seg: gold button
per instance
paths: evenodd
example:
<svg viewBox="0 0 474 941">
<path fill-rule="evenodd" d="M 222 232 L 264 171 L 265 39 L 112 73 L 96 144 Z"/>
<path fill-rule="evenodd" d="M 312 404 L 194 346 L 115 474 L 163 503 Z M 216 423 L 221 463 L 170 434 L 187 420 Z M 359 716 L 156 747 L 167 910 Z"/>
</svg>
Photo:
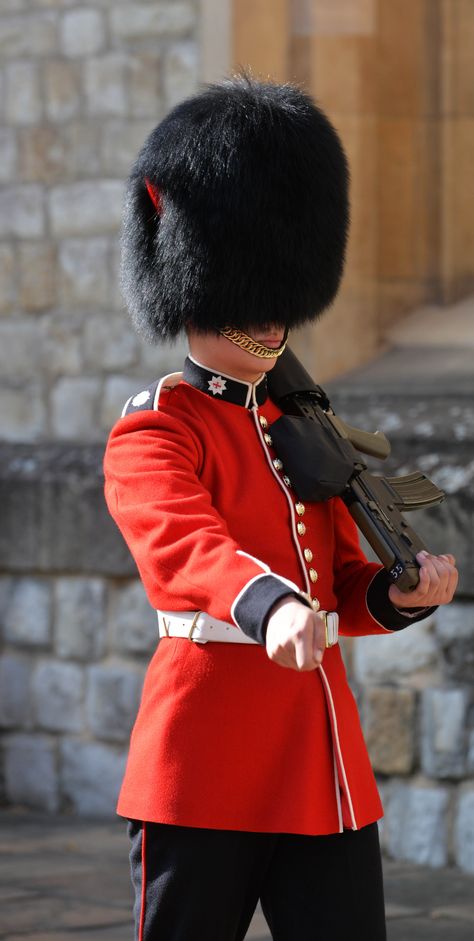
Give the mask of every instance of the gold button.
<svg viewBox="0 0 474 941">
<path fill-rule="evenodd" d="M 268 427 L 268 423 L 267 419 L 263 416 L 259 416 L 259 419 L 261 427 L 265 429 Z"/>
<path fill-rule="evenodd" d="M 282 477 L 284 483 L 289 487 L 291 486 L 291 482 L 289 477 L 285 475 L 283 478 Z"/>
<path fill-rule="evenodd" d="M 304 554 L 305 560 L 309 563 L 311 562 L 313 558 L 313 554 L 311 550 L 312 549 L 306 548 L 304 550 Z"/>
<path fill-rule="evenodd" d="M 282 470 L 283 466 L 283 465 L 282 461 L 278 458 L 275 458 L 272 463 L 276 470 Z"/>
<path fill-rule="evenodd" d="M 306 531 L 306 527 L 304 523 L 300 521 L 297 524 L 297 530 L 299 535 L 301 536 L 305 535 Z"/>
<path fill-rule="evenodd" d="M 319 600 L 315 598 L 311 600 L 311 604 L 313 608 L 314 611 L 317 612 L 320 610 L 320 604 Z"/>
<path fill-rule="evenodd" d="M 267 433 L 264 434 L 264 439 L 267 445 L 271 446 L 273 442 L 271 436 Z"/>
<path fill-rule="evenodd" d="M 318 575 L 317 571 L 313 568 L 309 568 L 309 576 L 312 582 L 315 583 L 318 579 Z"/>
<path fill-rule="evenodd" d="M 305 507 L 302 503 L 298 502 L 295 506 L 296 511 L 299 516 L 303 516 L 305 512 Z"/>
</svg>

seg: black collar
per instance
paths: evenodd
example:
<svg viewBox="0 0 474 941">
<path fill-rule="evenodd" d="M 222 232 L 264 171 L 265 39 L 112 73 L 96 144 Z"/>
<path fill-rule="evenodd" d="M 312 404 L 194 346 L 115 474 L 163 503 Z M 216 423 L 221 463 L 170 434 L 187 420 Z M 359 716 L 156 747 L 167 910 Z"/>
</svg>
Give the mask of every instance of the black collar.
<svg viewBox="0 0 474 941">
<path fill-rule="evenodd" d="M 204 367 L 189 355 L 184 362 L 183 377 L 184 381 L 217 400 L 226 401 L 249 408 L 255 405 L 263 405 L 267 399 L 268 395 L 266 373 L 257 382 L 251 383 L 236 379 L 224 373 Z"/>
</svg>

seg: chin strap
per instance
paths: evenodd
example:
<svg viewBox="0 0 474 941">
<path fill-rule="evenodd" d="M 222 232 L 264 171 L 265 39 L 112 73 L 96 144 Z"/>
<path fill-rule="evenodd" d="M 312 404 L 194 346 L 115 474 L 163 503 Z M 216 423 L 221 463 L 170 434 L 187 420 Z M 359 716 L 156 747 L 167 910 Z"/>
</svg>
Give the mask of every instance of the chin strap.
<svg viewBox="0 0 474 941">
<path fill-rule="evenodd" d="M 265 359 L 277 358 L 282 355 L 286 347 L 288 339 L 288 328 L 286 328 L 282 342 L 278 348 L 272 348 L 259 343 L 240 330 L 228 327 L 219 331 L 222 335 L 240 348 L 260 358 Z"/>
</svg>

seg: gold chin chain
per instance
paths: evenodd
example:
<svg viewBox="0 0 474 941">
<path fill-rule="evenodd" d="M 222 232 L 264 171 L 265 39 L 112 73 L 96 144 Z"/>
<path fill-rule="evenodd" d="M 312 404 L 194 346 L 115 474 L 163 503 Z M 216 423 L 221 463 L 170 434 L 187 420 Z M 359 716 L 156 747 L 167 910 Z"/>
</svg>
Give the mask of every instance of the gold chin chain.
<svg viewBox="0 0 474 941">
<path fill-rule="evenodd" d="M 238 329 L 229 328 L 221 329 L 219 332 L 237 346 L 247 351 L 260 358 L 265 359 L 277 358 L 283 353 L 286 347 L 288 338 L 288 329 L 286 329 L 282 343 L 278 348 L 272 348 L 259 343 Z"/>
</svg>

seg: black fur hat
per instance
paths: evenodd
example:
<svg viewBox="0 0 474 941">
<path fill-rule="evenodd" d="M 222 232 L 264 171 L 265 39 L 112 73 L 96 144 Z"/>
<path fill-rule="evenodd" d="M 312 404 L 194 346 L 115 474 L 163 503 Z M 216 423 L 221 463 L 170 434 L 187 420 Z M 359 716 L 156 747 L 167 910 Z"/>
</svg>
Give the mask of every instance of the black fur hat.
<svg viewBox="0 0 474 941">
<path fill-rule="evenodd" d="M 275 323 L 293 328 L 314 319 L 334 300 L 343 269 L 349 215 L 347 162 L 340 140 L 328 119 L 306 94 L 294 86 L 262 83 L 241 76 L 207 88 L 174 108 L 148 137 L 131 172 L 126 197 L 122 245 L 122 284 L 124 296 L 137 328 L 150 338 L 172 339 L 188 324 L 203 332 L 231 326 L 246 331 L 253 326 Z"/>
</svg>

